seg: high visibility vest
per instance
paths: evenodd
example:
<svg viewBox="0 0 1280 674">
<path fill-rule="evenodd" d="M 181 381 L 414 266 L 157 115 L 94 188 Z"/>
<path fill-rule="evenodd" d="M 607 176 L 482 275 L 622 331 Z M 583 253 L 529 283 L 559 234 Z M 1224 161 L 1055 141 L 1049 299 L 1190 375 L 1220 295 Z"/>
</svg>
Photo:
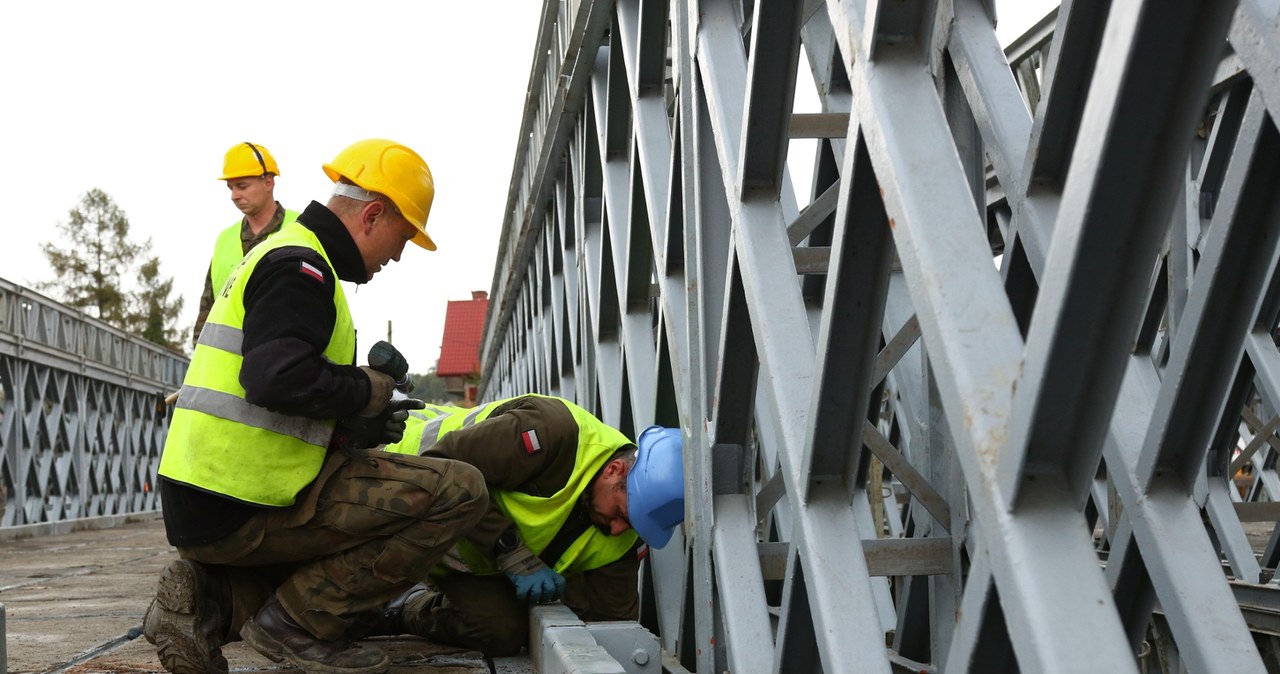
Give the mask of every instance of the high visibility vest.
<svg viewBox="0 0 1280 674">
<path fill-rule="evenodd" d="M 401 441 L 386 450 L 400 453 L 417 454 L 425 431 L 429 428 L 434 429 L 429 433 L 432 445 L 439 438 L 438 429 L 444 418 L 450 415 L 460 413 L 464 414 L 471 411 L 465 408 L 427 403 L 423 410 L 413 410 L 408 413 L 410 417 L 406 422 L 406 428 Z"/>
<path fill-rule="evenodd" d="M 336 422 L 277 413 L 247 402 L 239 378 L 243 357 L 244 289 L 255 267 L 271 250 L 296 245 L 319 252 L 332 271 L 332 264 L 314 233 L 300 224 L 290 224 L 253 249 L 232 271 L 225 289 L 216 299 L 198 341 L 180 392 L 161 458 L 159 473 L 170 479 L 250 503 L 271 506 L 290 506 L 296 495 L 314 479 L 321 468 Z M 323 356 L 336 364 L 354 364 L 355 331 L 342 287 L 335 277 L 333 301 L 337 320 Z"/>
<path fill-rule="evenodd" d="M 577 459 L 572 473 L 563 489 L 548 497 L 533 496 L 519 491 L 489 490 L 490 498 L 517 527 L 521 539 L 534 554 L 541 554 L 553 540 L 594 477 L 616 451 L 633 443 L 620 432 L 605 424 L 582 408 L 566 400 L 544 396 L 536 396 L 559 400 L 569 410 L 578 426 Z M 411 414 L 404 437 L 400 442 L 384 447 L 388 451 L 421 455 L 448 433 L 484 421 L 495 409 L 512 399 L 496 401 L 473 409 L 460 409 L 444 414 Z M 638 538 L 632 529 L 614 537 L 591 525 L 571 543 L 552 567 L 561 574 L 595 569 L 619 560 L 633 548 Z M 449 556 L 453 562 L 461 562 L 465 571 L 478 575 L 496 574 L 498 570 L 491 559 L 464 538 L 457 543 Z M 442 572 L 439 566 L 433 573 Z"/>
<path fill-rule="evenodd" d="M 222 291 L 225 284 L 232 271 L 245 255 L 242 246 L 241 235 L 242 221 L 237 221 L 235 224 L 222 231 L 217 238 L 210 266 L 211 287 L 215 297 Z M 295 211 L 286 209 L 281 229 L 296 221 L 299 214 Z"/>
</svg>

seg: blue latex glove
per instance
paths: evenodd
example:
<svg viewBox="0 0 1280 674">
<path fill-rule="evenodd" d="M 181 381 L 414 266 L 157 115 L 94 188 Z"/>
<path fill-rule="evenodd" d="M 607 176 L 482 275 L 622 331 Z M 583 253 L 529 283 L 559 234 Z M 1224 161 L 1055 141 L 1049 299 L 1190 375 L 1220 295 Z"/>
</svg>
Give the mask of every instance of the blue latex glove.
<svg viewBox="0 0 1280 674">
<path fill-rule="evenodd" d="M 522 541 L 515 548 L 498 556 L 496 560 L 498 566 L 514 585 L 517 597 L 523 601 L 536 603 L 557 601 L 563 596 L 566 582 L 563 576 L 546 566 Z"/>
<path fill-rule="evenodd" d="M 566 581 L 562 576 L 545 565 L 529 574 L 505 573 L 514 585 L 517 597 L 522 600 L 535 603 L 550 602 L 558 600 L 563 596 Z"/>
</svg>

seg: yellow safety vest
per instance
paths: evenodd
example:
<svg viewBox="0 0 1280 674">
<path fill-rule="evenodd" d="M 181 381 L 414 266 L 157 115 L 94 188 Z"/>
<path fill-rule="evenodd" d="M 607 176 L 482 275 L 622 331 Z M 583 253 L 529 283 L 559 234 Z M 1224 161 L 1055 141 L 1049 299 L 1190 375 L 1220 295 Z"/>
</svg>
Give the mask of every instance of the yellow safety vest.
<svg viewBox="0 0 1280 674">
<path fill-rule="evenodd" d="M 222 290 L 232 271 L 245 255 L 242 244 L 241 235 L 243 219 L 221 232 L 217 239 L 210 265 L 211 287 L 216 297 Z M 281 225 L 281 229 L 296 221 L 299 214 L 295 211 L 286 209 L 284 218 Z"/>
<path fill-rule="evenodd" d="M 198 341 L 179 396 L 161 458 L 159 473 L 170 479 L 250 503 L 271 506 L 290 506 L 295 496 L 319 474 L 336 421 L 281 414 L 247 402 L 239 378 L 243 357 L 244 289 L 255 267 L 270 251 L 293 245 L 317 251 L 332 271 L 332 264 L 314 233 L 300 224 L 291 223 L 249 252 L 233 270 L 222 293 L 216 299 Z M 333 300 L 337 319 L 323 356 L 336 364 L 354 364 L 355 330 L 341 285 L 335 277 Z"/>
<path fill-rule="evenodd" d="M 444 418 L 450 415 L 461 413 L 465 414 L 471 410 L 465 408 L 427 403 L 423 410 L 414 410 L 409 413 L 410 417 L 406 422 L 406 427 L 402 440 L 394 445 L 386 447 L 387 451 L 410 454 L 420 454 L 419 449 L 425 430 L 432 429 L 427 435 L 431 438 L 431 445 L 439 438 L 438 429 Z"/>
<path fill-rule="evenodd" d="M 633 443 L 620 432 L 602 422 L 582 408 L 566 400 L 544 396 L 537 396 L 561 401 L 571 413 L 578 426 L 578 449 L 574 469 L 564 488 L 549 497 L 533 496 L 519 491 L 490 490 L 490 498 L 516 526 L 525 545 L 536 554 L 541 554 L 553 540 L 594 477 L 617 450 Z M 388 451 L 419 455 L 431 448 L 438 440 L 452 431 L 471 426 L 487 418 L 495 409 L 512 399 L 496 401 L 473 409 L 460 409 L 444 414 L 410 414 L 404 438 L 399 442 L 384 448 Z M 595 569 L 619 560 L 632 549 L 638 539 L 633 529 L 613 537 L 592 525 L 570 545 L 552 567 L 561 574 Z M 464 538 L 455 545 L 453 557 L 460 558 L 469 572 L 478 575 L 496 574 L 498 570 L 491 559 Z M 432 573 L 440 573 L 444 570 L 437 567 Z"/>
</svg>

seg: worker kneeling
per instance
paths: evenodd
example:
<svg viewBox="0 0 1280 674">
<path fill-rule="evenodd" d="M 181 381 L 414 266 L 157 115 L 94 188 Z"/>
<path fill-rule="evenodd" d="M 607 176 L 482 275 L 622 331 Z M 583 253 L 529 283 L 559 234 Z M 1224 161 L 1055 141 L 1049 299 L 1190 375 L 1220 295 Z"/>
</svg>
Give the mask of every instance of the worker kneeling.
<svg viewBox="0 0 1280 674">
<path fill-rule="evenodd" d="M 428 409 L 412 415 L 404 439 L 387 450 L 457 460 L 478 468 L 489 488 L 490 507 L 475 529 L 461 541 L 432 570 L 430 582 L 417 585 L 390 604 L 374 632 L 378 634 L 415 634 L 439 643 L 478 650 L 490 656 L 512 655 L 528 644 L 528 603 L 561 600 L 584 621 L 635 620 L 639 616 L 638 569 L 647 545 L 657 548 L 666 545 L 684 516 L 682 442 L 680 430 L 651 426 L 640 434 L 637 444 L 572 402 L 552 397 L 529 395 L 495 402 L 473 410 Z"/>
<path fill-rule="evenodd" d="M 348 146 L 323 171 L 335 184 L 327 204 L 312 202 L 298 218 L 252 250 L 231 271 L 201 333 L 177 401 L 158 470 L 166 531 L 179 556 L 160 573 L 156 594 L 144 617 L 143 633 L 167 670 L 176 674 L 226 673 L 229 667 L 220 647 L 238 636 L 271 661 L 288 661 L 309 674 L 378 674 L 390 668 L 390 658 L 379 649 L 350 642 L 358 622 L 417 581 L 486 513 L 489 499 L 481 475 L 471 466 L 431 458 L 392 454 L 369 449 L 401 438 L 408 409 L 424 407 L 420 400 L 391 400 L 402 373 L 383 371 L 404 357 L 371 350 L 368 367 L 356 367 L 356 333 L 341 281 L 364 283 L 401 255 L 409 240 L 428 250 L 436 248 L 424 228 L 435 190 L 427 163 L 412 149 L 385 139 L 367 139 Z"/>
</svg>

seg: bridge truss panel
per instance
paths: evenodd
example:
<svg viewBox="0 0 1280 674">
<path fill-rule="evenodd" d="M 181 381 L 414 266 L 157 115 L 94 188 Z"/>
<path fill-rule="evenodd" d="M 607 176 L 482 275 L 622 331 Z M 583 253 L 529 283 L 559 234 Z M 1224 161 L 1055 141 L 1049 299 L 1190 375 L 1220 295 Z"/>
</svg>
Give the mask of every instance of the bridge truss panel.
<svg viewBox="0 0 1280 674">
<path fill-rule="evenodd" d="M 1280 140 L 1268 101 L 1280 101 L 1280 52 L 1274 7 L 1263 2 L 1068 1 L 1007 50 L 999 48 L 989 0 L 746 2 L 731 0 L 548 1 L 517 156 L 483 347 L 484 398 L 534 391 L 572 398 L 632 436 L 650 423 L 681 427 L 685 438 L 687 519 L 679 537 L 649 558 L 641 618 L 686 667 L 699 671 L 1180 671 L 1264 671 L 1276 659 L 1277 586 L 1268 584 L 1279 562 L 1280 410 Z M 817 90 L 817 111 L 796 112 L 799 80 Z M 798 194 L 790 173 L 803 164 L 810 170 Z M 1249 533 L 1270 538 L 1257 555 Z"/>
<path fill-rule="evenodd" d="M 47 524 L 76 519 L 156 511 L 160 507 L 154 479 L 171 413 L 164 396 L 179 387 L 187 366 L 187 358 L 114 328 L 30 290 L 0 278 L 0 485 L 3 489 L 0 527 Z"/>
</svg>

